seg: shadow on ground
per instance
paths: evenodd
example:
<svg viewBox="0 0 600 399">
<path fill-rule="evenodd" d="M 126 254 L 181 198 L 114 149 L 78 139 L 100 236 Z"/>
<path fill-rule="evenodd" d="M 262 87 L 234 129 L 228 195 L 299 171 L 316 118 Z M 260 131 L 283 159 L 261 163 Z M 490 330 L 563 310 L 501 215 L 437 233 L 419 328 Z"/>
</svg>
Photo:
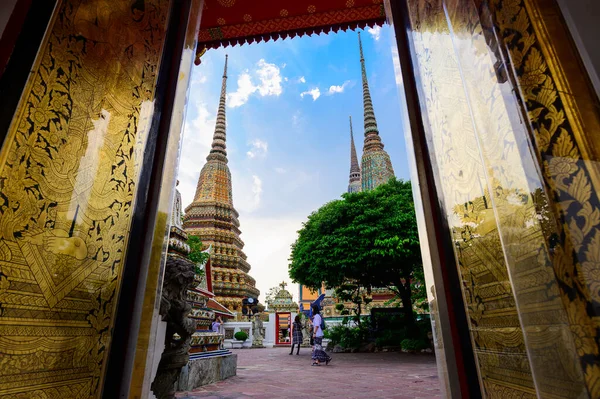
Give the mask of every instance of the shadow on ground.
<svg viewBox="0 0 600 399">
<path fill-rule="evenodd" d="M 234 350 L 238 355 L 238 375 L 227 380 L 201 387 L 193 391 L 178 393 L 177 397 L 181 399 L 203 398 L 208 399 L 230 399 L 253 398 L 267 399 L 276 398 L 297 398 L 320 397 L 328 399 L 337 398 L 384 399 L 441 398 L 434 355 L 415 355 L 391 352 L 383 353 L 344 353 L 332 354 L 333 360 L 329 366 L 311 367 L 310 349 L 301 349 L 300 355 L 289 355 L 289 348 Z"/>
</svg>

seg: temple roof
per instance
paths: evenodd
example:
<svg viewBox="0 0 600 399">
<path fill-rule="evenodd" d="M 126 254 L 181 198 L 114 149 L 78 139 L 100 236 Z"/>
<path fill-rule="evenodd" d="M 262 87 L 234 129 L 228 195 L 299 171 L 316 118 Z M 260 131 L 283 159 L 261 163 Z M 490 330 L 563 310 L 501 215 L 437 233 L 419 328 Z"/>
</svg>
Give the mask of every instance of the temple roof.
<svg viewBox="0 0 600 399">
<path fill-rule="evenodd" d="M 275 296 L 273 300 L 268 303 L 268 307 L 270 312 L 277 311 L 281 312 L 292 311 L 298 311 L 298 304 L 293 301 L 292 294 L 284 288 L 281 289 Z"/>
<path fill-rule="evenodd" d="M 229 318 L 234 317 L 234 314 L 231 312 L 217 301 L 214 299 L 210 298 L 207 303 L 207 308 L 211 309 L 213 311 L 218 314 Z"/>
<path fill-rule="evenodd" d="M 273 40 L 309 34 L 359 28 L 372 27 L 383 24 L 385 20 L 383 0 L 334 0 L 322 1 L 308 0 L 254 1 L 232 0 L 205 0 L 198 43 L 198 55 L 202 54 L 206 49 L 239 44 Z M 198 56 L 195 63 L 199 63 Z"/>
</svg>

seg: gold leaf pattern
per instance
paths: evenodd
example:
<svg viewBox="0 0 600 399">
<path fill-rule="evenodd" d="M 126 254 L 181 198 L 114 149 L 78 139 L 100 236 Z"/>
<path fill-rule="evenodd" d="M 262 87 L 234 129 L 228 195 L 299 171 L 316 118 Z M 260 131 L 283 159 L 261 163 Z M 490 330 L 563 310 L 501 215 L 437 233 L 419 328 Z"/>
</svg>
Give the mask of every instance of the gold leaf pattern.
<svg viewBox="0 0 600 399">
<path fill-rule="evenodd" d="M 3 199 L 0 204 L 0 326 L 8 319 L 13 328 L 4 329 L 0 341 L 0 398 L 93 398 L 99 396 L 110 341 L 116 301 L 121 282 L 121 270 L 127 246 L 134 200 L 153 107 L 155 87 L 166 29 L 167 15 L 170 4 L 169 0 L 145 0 L 143 4 L 105 0 L 60 0 L 56 7 L 3 147 L 0 168 L 0 184 Z"/>
<path fill-rule="evenodd" d="M 557 219 L 559 232 L 554 237 L 561 237 L 560 241 L 551 243 L 555 247 L 552 261 L 560 288 L 561 298 L 569 316 L 569 322 L 583 371 L 588 392 L 591 397 L 600 397 L 599 381 L 600 371 L 598 367 L 599 335 L 589 310 L 600 308 L 598 289 L 600 278 L 593 255 L 600 251 L 600 241 L 593 235 L 599 226 L 600 204 L 597 190 L 592 189 L 591 176 L 598 174 L 597 170 L 589 169 L 582 156 L 581 144 L 575 139 L 575 128 L 585 125 L 581 121 L 583 117 L 569 100 L 565 101 L 556 87 L 555 81 L 569 82 L 555 58 L 550 65 L 542 48 L 552 48 L 554 40 L 558 42 L 564 38 L 547 36 L 546 24 L 563 23 L 541 17 L 540 4 L 537 0 L 518 0 L 519 6 L 515 7 L 515 1 L 494 0 L 490 3 L 503 44 L 516 72 L 514 78 L 518 85 L 539 87 L 525 87 L 524 107 L 529 110 L 535 109 L 536 113 L 528 112 L 529 122 L 533 128 L 533 139 L 539 159 L 544 161 L 543 176 L 544 182 L 552 200 L 558 199 L 549 206 Z M 534 70 L 542 76 L 536 78 L 531 76 Z M 541 106 L 545 109 L 540 112 L 536 110 Z M 543 32 L 541 41 L 537 35 Z M 570 59 L 564 62 L 574 62 Z"/>
</svg>

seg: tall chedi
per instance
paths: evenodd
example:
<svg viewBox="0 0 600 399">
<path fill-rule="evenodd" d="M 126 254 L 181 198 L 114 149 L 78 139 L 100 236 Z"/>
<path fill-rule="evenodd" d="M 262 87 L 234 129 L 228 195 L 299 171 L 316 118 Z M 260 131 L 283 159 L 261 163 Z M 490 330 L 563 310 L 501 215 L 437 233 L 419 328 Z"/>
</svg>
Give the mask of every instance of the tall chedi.
<svg viewBox="0 0 600 399">
<path fill-rule="evenodd" d="M 350 123 L 350 135 L 351 149 L 350 154 L 351 158 L 350 173 L 349 178 L 348 193 L 353 193 L 361 191 L 361 173 L 360 166 L 358 162 L 354 140 L 353 134 L 352 119 L 350 115 L 349 119 Z"/>
<path fill-rule="evenodd" d="M 233 206 L 231 173 L 229 169 L 226 148 L 226 102 L 227 56 L 226 57 L 220 99 L 212 145 L 206 163 L 202 169 L 199 178 L 193 202 L 186 209 L 184 218 L 183 227 L 187 234 L 198 236 L 206 247 L 212 246 L 211 256 L 213 289 L 217 301 L 224 305 L 231 311 L 241 313 L 242 298 L 247 297 L 259 297 L 259 290 L 255 288 L 255 280 L 247 274 L 251 268 L 246 259 L 243 249 L 244 244 L 240 237 L 241 232 L 239 228 L 238 213 Z"/>
<path fill-rule="evenodd" d="M 371 190 L 380 185 L 387 182 L 390 178 L 394 177 L 394 173 L 391 161 L 388 153 L 384 150 L 384 146 L 380 138 L 368 84 L 362 45 L 359 31 L 358 35 L 363 89 L 364 123 L 364 145 L 361 164 L 362 182 L 362 191 Z"/>
</svg>

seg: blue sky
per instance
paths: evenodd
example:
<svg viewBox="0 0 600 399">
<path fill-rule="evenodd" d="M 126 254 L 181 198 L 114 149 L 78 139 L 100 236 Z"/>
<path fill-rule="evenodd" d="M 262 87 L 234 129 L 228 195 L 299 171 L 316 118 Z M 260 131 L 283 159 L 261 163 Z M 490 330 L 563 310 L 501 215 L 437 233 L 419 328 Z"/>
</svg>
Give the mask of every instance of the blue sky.
<svg viewBox="0 0 600 399">
<path fill-rule="evenodd" d="M 232 173 L 234 205 L 239 212 L 244 250 L 252 267 L 250 274 L 255 278 L 263 300 L 267 290 L 284 280 L 291 284 L 287 272 L 290 247 L 307 216 L 326 202 L 340 197 L 347 189 L 350 163 L 349 116 L 353 119 L 354 133 L 359 159 L 363 148 L 363 117 L 362 90 L 357 33 L 349 31 L 325 35 L 298 38 L 210 50 L 203 56 L 201 65 L 193 68 L 178 178 L 184 208 L 192 202 L 199 174 L 209 150 L 214 128 L 225 55 L 229 54 L 227 114 L 227 144 L 229 164 Z M 381 28 L 369 29 L 361 33 L 369 83 L 380 134 L 391 159 L 397 178 L 409 179 L 392 55 L 392 34 L 388 25 Z M 288 289 L 297 298 L 297 287 L 289 285 Z"/>
</svg>

